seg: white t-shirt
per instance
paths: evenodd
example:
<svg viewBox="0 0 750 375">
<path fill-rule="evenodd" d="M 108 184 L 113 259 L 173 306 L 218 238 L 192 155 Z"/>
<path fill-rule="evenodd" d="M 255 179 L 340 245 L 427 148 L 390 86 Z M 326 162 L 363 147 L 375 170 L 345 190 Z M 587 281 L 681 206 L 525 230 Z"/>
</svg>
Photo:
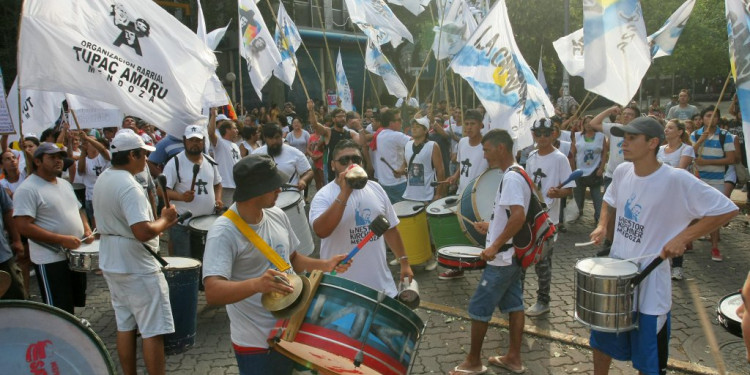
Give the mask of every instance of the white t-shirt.
<svg viewBox="0 0 750 375">
<path fill-rule="evenodd" d="M 339 254 L 346 254 L 368 234 L 371 221 L 380 214 L 384 215 L 394 229 L 398 224 L 399 220 L 385 192 L 379 184 L 369 180 L 365 188 L 353 191 L 347 202 L 340 222 L 329 236 L 320 240 L 320 259 L 326 259 Z M 355 256 L 349 269 L 339 276 L 363 284 L 378 291 L 385 291 L 388 296 L 393 297 L 397 294 L 396 286 L 386 260 L 386 248 L 384 239 L 380 236 L 375 236 Z M 310 225 L 331 206 L 337 203 L 335 201 L 341 189 L 337 183 L 329 183 L 319 190 L 312 201 L 309 213 Z"/>
<path fill-rule="evenodd" d="M 297 185 L 299 181 L 299 177 L 311 169 L 310 165 L 305 155 L 297 149 L 291 146 L 282 143 L 282 150 L 279 155 L 272 158 L 277 164 L 279 170 L 287 175 L 291 179 L 286 182 L 293 185 Z M 251 153 L 255 154 L 267 155 L 267 145 L 263 145 Z"/>
<path fill-rule="evenodd" d="M 194 200 L 190 202 L 172 200 L 179 215 L 191 210 L 194 217 L 212 214 L 214 210 L 216 201 L 214 187 L 222 182 L 220 174 L 217 167 L 208 162 L 207 155 L 203 155 L 198 174 L 196 179 Z M 174 157 L 168 161 L 163 170 L 166 179 L 167 187 L 181 194 L 191 189 L 194 163 L 188 159 L 184 150 Z M 175 158 L 179 158 L 179 182 L 175 162 Z"/>
<path fill-rule="evenodd" d="M 3 178 L 0 182 L 0 187 L 4 188 L 8 190 L 13 194 L 25 179 L 26 177 L 26 173 L 25 169 L 19 169 L 19 177 L 17 181 L 12 183 L 7 180 L 7 178 Z"/>
<path fill-rule="evenodd" d="M 488 164 L 484 156 L 481 142 L 475 146 L 471 146 L 468 137 L 464 137 L 459 140 L 457 151 L 457 162 L 458 160 L 460 170 L 459 175 L 459 183 L 457 191 L 459 195 L 471 181 L 488 169 Z"/>
<path fill-rule="evenodd" d="M 412 163 L 409 164 L 413 154 L 413 147 L 414 141 L 412 140 L 405 145 L 405 156 L 408 167 L 407 187 L 402 197 L 408 200 L 428 202 L 433 200 L 435 188 L 429 184 L 435 180 L 435 170 L 432 164 L 432 159 L 433 149 L 436 143 L 432 141 L 427 141 L 420 152 L 414 157 Z"/>
<path fill-rule="evenodd" d="M 221 137 L 218 137 L 216 146 L 214 148 L 215 161 L 219 164 L 217 166 L 221 179 L 222 187 L 227 188 L 237 188 L 233 176 L 233 167 L 241 158 L 240 151 L 238 145 Z M 190 175 L 192 179 L 192 171 Z"/>
<path fill-rule="evenodd" d="M 559 140 L 568 142 L 569 144 L 571 141 L 571 132 L 568 130 L 561 130 L 560 133 Z"/>
<path fill-rule="evenodd" d="M 161 267 L 153 256 L 147 252 L 142 243 L 136 239 L 130 226 L 142 222 L 150 222 L 154 220 L 150 204 L 142 185 L 127 170 L 109 169 L 100 176 L 95 186 L 93 199 L 95 216 L 98 230 L 102 234 L 100 243 L 99 266 L 104 272 L 136 274 L 150 274 L 159 271 Z M 159 246 L 159 238 L 156 236 L 145 243 L 155 252 Z"/>
<path fill-rule="evenodd" d="M 596 132 L 593 141 L 589 142 L 585 141 L 583 133 L 576 133 L 576 166 L 583 171 L 583 176 L 590 176 L 595 172 L 601 161 L 604 142 L 604 136 L 601 132 Z"/>
<path fill-rule="evenodd" d="M 451 136 L 451 152 L 453 153 L 457 152 L 457 146 L 459 141 L 457 141 L 453 138 L 454 134 L 458 139 L 464 138 L 462 130 L 462 125 L 457 124 L 452 116 L 448 123 L 446 124 L 445 129 Z"/>
<path fill-rule="evenodd" d="M 57 178 L 56 183 L 51 183 L 32 173 L 19 187 L 14 195 L 14 217 L 27 216 L 34 218 L 34 224 L 53 233 L 82 237 L 84 233 L 84 228 L 79 212 L 81 206 L 70 183 L 62 178 Z M 31 261 L 37 264 L 46 264 L 67 260 L 66 255 L 61 252 L 54 252 L 38 244 L 34 240 L 29 240 L 29 244 Z"/>
<path fill-rule="evenodd" d="M 605 167 L 604 177 L 612 178 L 615 168 L 625 161 L 622 149 L 624 138 L 612 135 L 611 132 L 611 128 L 616 126 L 619 127 L 624 126 L 616 123 L 603 123 L 603 132 L 607 137 L 609 141 L 609 152 L 608 161 Z"/>
<path fill-rule="evenodd" d="M 230 219 L 220 215 L 208 231 L 203 262 L 203 278 L 210 276 L 220 276 L 231 281 L 240 281 L 260 277 L 267 270 L 274 267 L 269 260 L 241 233 Z M 261 305 L 261 294 L 259 293 L 240 301 L 226 306 L 230 322 L 231 339 L 234 344 L 245 347 L 268 348 L 267 339 L 277 320 Z M 288 218 L 279 207 L 263 208 L 263 217 L 257 225 L 249 225 L 258 235 L 289 264 L 292 249 L 299 247 L 299 241 L 291 229 L 291 224 Z M 237 213 L 236 204 L 229 208 Z"/>
<path fill-rule="evenodd" d="M 380 184 L 384 186 L 395 186 L 406 182 L 406 177 L 402 176 L 395 178 L 390 168 L 380 159 L 383 158 L 393 169 L 398 170 L 404 165 L 406 161 L 404 151 L 405 145 L 412 139 L 407 135 L 398 131 L 394 131 L 385 127 L 377 136 L 377 148 L 373 162 Z"/>
<path fill-rule="evenodd" d="M 695 156 L 695 152 L 692 146 L 682 143 L 679 149 L 669 153 L 665 152 L 667 145 L 661 145 L 657 154 L 657 159 L 662 162 L 675 168 L 679 167 L 680 160 L 683 156 L 687 156 L 694 160 Z"/>
<path fill-rule="evenodd" d="M 105 170 L 110 167 L 110 162 L 104 158 L 104 157 L 101 153 L 94 158 L 86 158 L 86 168 L 85 173 L 81 174 L 81 180 L 85 187 L 85 199 L 88 201 L 93 199 L 94 190 L 94 186 L 98 178 L 103 172 Z"/>
<path fill-rule="evenodd" d="M 502 182 L 498 187 L 498 191 L 493 204 L 493 212 L 490 221 L 486 240 L 485 247 L 489 247 L 500 235 L 506 227 L 511 206 L 523 206 L 524 210 L 524 219 L 529 207 L 531 195 L 531 191 L 525 178 L 519 173 L 509 171 L 512 166 L 504 171 Z M 512 264 L 513 258 L 515 252 L 513 247 L 503 252 L 498 253 L 494 260 L 487 262 L 487 264 L 495 266 L 506 266 Z M 512 240 L 507 243 L 512 243 Z"/>
<path fill-rule="evenodd" d="M 640 177 L 635 174 L 633 163 L 627 162 L 620 165 L 615 171 L 612 183 L 604 195 L 604 201 L 616 210 L 614 238 L 610 257 L 620 259 L 629 259 L 653 254 L 653 256 L 634 261 L 642 271 L 660 252 L 666 243 L 687 227 L 692 220 L 708 216 L 720 215 L 737 210 L 737 206 L 721 193 L 693 176 L 684 170 L 663 165 L 656 171 L 648 176 Z M 662 315 L 670 311 L 672 303 L 670 266 L 668 262 L 663 262 L 641 282 L 636 292 L 641 291 L 639 303 L 640 312 L 651 315 Z"/>
<path fill-rule="evenodd" d="M 559 147 L 556 148 L 567 158 L 570 154 L 570 152 L 572 145 L 572 143 L 568 141 L 560 140 L 559 143 Z"/>
<path fill-rule="evenodd" d="M 569 162 L 566 156 L 558 150 L 554 150 L 551 154 L 540 156 L 537 150 L 531 153 L 526 163 L 526 169 L 530 177 L 534 182 L 538 190 L 543 197 L 548 208 L 549 215 L 554 224 L 559 224 L 560 202 L 560 198 L 548 198 L 547 191 L 552 187 L 556 187 L 566 179 L 572 172 Z M 576 186 L 575 181 L 571 181 L 562 188 L 571 188 Z"/>
</svg>

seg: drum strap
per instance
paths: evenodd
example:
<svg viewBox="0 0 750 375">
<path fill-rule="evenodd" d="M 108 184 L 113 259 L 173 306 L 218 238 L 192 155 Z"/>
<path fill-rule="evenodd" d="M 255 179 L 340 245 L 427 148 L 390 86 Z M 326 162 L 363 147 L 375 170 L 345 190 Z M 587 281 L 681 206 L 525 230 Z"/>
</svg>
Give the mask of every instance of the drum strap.
<svg viewBox="0 0 750 375">
<path fill-rule="evenodd" d="M 231 220 L 242 234 L 281 272 L 285 272 L 292 267 L 277 253 L 234 211 L 230 209 L 225 212 L 222 216 L 226 217 Z"/>
</svg>

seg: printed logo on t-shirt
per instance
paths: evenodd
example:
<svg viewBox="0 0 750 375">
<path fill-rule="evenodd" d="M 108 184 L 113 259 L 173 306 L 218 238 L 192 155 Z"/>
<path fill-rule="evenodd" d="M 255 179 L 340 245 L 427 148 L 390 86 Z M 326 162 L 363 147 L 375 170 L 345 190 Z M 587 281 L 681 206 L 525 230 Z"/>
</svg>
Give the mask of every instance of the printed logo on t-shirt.
<svg viewBox="0 0 750 375">
<path fill-rule="evenodd" d="M 638 223 L 639 217 L 643 207 L 635 202 L 636 198 L 635 193 L 626 201 L 625 205 L 623 215 L 618 217 L 617 232 L 630 241 L 637 243 L 641 243 L 642 238 L 645 226 Z"/>
<path fill-rule="evenodd" d="M 409 171 L 409 175 L 408 184 L 411 186 L 424 186 L 424 168 L 423 164 L 419 163 L 413 163 Z"/>
<path fill-rule="evenodd" d="M 355 207 L 355 227 L 350 229 L 350 243 L 353 245 L 357 244 L 366 237 L 370 230 L 369 226 L 372 220 L 372 213 L 371 209 L 367 208 L 362 209 L 361 206 Z M 376 241 L 380 236 L 374 236 L 370 239 L 370 243 Z"/>
<path fill-rule="evenodd" d="M 104 167 L 96 165 L 98 166 L 94 166 L 93 169 L 97 178 L 102 172 Z"/>
<path fill-rule="evenodd" d="M 231 151 L 232 153 L 232 158 L 234 161 L 238 161 L 240 158 L 239 152 L 235 149 L 233 147 Z"/>
<path fill-rule="evenodd" d="M 625 139 L 621 139 L 617 144 L 618 152 L 619 155 L 623 155 L 623 151 L 622 147 L 624 140 Z"/>
<path fill-rule="evenodd" d="M 534 172 L 533 173 L 533 179 L 535 184 L 540 191 L 542 188 L 542 180 L 548 176 L 543 172 L 541 168 L 539 168 Z"/>
<path fill-rule="evenodd" d="M 199 195 L 204 194 L 208 194 L 207 185 L 209 184 L 201 179 L 198 179 L 195 184 L 196 190 L 196 194 Z"/>
<path fill-rule="evenodd" d="M 466 177 L 470 176 L 469 175 L 469 170 L 472 166 L 472 163 L 471 163 L 469 158 L 468 158 L 463 161 L 461 161 L 461 171 L 460 173 Z"/>
<path fill-rule="evenodd" d="M 583 162 L 588 165 L 590 161 L 593 161 L 594 157 L 594 151 L 592 150 L 586 150 L 585 149 Z"/>
</svg>

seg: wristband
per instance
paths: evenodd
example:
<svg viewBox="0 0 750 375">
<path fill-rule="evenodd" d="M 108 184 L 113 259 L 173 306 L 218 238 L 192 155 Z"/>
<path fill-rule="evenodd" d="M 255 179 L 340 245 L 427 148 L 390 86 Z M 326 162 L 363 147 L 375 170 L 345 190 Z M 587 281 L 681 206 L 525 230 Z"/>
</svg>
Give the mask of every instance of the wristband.
<svg viewBox="0 0 750 375">
<path fill-rule="evenodd" d="M 336 198 L 335 201 L 336 202 L 342 205 L 342 206 L 346 206 L 346 203 L 341 200 L 338 198 Z"/>
</svg>

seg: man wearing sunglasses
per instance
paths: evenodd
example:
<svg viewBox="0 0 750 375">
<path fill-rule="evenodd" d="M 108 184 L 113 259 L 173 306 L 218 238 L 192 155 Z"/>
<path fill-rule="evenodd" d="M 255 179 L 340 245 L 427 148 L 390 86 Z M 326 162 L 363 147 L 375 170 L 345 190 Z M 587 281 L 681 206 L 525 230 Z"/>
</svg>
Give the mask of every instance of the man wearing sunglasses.
<svg viewBox="0 0 750 375">
<path fill-rule="evenodd" d="M 381 236 L 374 237 L 357 253 L 348 272 L 340 276 L 383 292 L 391 297 L 397 296 L 397 289 L 386 260 L 386 243 L 400 263 L 400 279 L 413 278 L 413 273 L 406 256 L 403 243 L 397 227 L 399 220 L 386 193 L 379 184 L 371 180 L 361 189 L 354 189 L 348 185 L 344 177 L 349 166 L 362 163 L 362 156 L 359 146 L 351 140 L 343 140 L 336 145 L 330 164 L 335 173 L 335 181 L 326 185 L 316 194 L 311 203 L 309 214 L 309 220 L 315 233 L 320 237 L 320 258 L 326 259 L 339 254 L 346 254 L 370 232 L 369 225 L 378 215 L 384 215 L 390 224 L 390 228 Z"/>
</svg>

